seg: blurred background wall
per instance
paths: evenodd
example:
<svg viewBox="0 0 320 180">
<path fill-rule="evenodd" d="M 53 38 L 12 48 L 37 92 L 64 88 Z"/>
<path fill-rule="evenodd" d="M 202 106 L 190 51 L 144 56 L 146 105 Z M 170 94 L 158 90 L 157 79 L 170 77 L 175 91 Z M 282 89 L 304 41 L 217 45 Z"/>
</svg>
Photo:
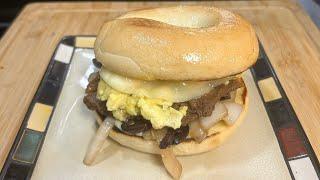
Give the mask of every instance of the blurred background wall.
<svg viewBox="0 0 320 180">
<path fill-rule="evenodd" d="M 5 31 L 10 25 L 13 20 L 24 6 L 29 3 L 34 2 L 44 2 L 40 0 L 0 0 L 0 37 L 2 36 Z M 281 1 L 292 1 L 297 2 L 306 10 L 318 27 L 320 27 L 320 0 L 278 0 Z M 62 2 L 64 1 L 62 0 L 57 0 Z M 47 1 L 51 1 L 53 0 L 49 0 Z M 73 0 L 69 0 L 67 1 L 71 1 Z"/>
</svg>

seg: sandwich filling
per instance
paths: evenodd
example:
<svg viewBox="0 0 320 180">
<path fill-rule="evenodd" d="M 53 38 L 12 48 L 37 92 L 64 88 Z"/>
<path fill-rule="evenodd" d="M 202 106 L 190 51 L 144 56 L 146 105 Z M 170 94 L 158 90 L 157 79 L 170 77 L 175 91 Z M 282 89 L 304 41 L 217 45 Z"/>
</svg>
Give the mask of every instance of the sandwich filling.
<svg viewBox="0 0 320 180">
<path fill-rule="evenodd" d="M 100 79 L 97 90 L 97 98 L 102 101 L 107 101 L 106 106 L 108 111 L 111 111 L 114 118 L 120 121 L 125 121 L 131 116 L 137 116 L 139 115 L 150 121 L 154 129 L 160 129 L 166 126 L 176 129 L 181 126 L 181 120 L 186 114 L 187 106 L 180 106 L 177 110 L 172 108 L 173 102 L 168 101 L 161 99 L 147 98 L 147 97 L 124 93 L 110 87 L 104 80 Z"/>
<path fill-rule="evenodd" d="M 150 82 L 127 78 L 110 72 L 103 68 L 98 72 L 91 74 L 89 78 L 89 83 L 86 89 L 86 95 L 83 100 L 87 107 L 91 110 L 96 111 L 103 119 L 107 116 L 113 116 L 116 121 L 114 129 L 118 131 L 133 136 L 140 136 L 145 139 L 158 141 L 161 149 L 169 147 L 167 146 L 178 144 L 188 139 L 193 139 L 200 142 L 207 136 L 206 131 L 216 124 L 220 120 L 224 119 L 226 124 L 232 125 L 241 111 L 242 105 L 235 103 L 235 98 L 236 90 L 244 87 L 244 83 L 241 77 L 237 76 L 233 76 L 216 81 L 184 82 L 164 81 Z M 228 113 L 231 102 L 231 110 L 236 108 L 238 113 L 230 112 Z"/>
</svg>

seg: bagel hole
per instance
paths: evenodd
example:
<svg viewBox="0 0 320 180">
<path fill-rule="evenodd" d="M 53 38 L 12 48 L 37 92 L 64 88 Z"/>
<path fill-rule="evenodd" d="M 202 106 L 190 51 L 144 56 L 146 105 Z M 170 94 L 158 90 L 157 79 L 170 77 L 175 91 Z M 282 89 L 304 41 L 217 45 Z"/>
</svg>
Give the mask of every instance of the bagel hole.
<svg viewBox="0 0 320 180">
<path fill-rule="evenodd" d="M 218 24 L 220 20 L 220 18 L 219 14 L 213 15 L 215 14 L 206 15 L 198 13 L 194 13 L 196 14 L 184 14 L 177 17 L 165 19 L 164 18 L 162 22 L 172 25 L 181 27 L 196 28 L 206 28 L 214 26 Z M 161 20 L 162 19 L 158 20 L 161 21 Z"/>
<path fill-rule="evenodd" d="M 182 11 L 173 10 L 173 11 L 154 13 L 153 11 L 152 13 L 136 14 L 132 13 L 132 14 L 122 17 L 123 18 L 140 18 L 149 19 L 161 22 L 175 26 L 181 27 L 194 28 L 206 28 L 214 26 L 220 23 L 220 18 L 221 18 L 219 13 L 215 12 L 206 13 L 206 12 L 191 12 L 186 13 Z"/>
</svg>

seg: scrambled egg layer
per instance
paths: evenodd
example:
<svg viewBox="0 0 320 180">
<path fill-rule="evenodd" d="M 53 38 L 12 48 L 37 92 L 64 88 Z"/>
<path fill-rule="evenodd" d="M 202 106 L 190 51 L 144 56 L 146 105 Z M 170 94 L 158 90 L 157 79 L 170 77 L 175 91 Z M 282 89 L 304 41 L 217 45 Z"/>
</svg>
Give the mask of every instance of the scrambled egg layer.
<svg viewBox="0 0 320 180">
<path fill-rule="evenodd" d="M 181 126 L 181 119 L 186 115 L 187 107 L 183 106 L 178 111 L 171 107 L 173 103 L 165 100 L 148 98 L 145 97 L 127 94 L 120 92 L 112 88 L 106 83 L 100 79 L 97 92 L 97 98 L 103 101 L 107 100 L 106 106 L 109 111 L 112 111 L 114 117 L 119 120 L 123 121 L 129 116 L 133 116 L 142 115 L 146 119 L 150 121 L 154 129 L 160 129 L 166 126 L 176 129 Z"/>
</svg>

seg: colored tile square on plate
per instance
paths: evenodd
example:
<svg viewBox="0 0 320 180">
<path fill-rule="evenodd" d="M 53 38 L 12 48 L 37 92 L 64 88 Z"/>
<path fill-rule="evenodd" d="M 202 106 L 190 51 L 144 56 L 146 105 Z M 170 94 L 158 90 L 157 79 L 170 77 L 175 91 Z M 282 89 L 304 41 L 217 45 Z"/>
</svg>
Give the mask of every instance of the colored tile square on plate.
<svg viewBox="0 0 320 180">
<path fill-rule="evenodd" d="M 309 157 L 304 157 L 306 158 L 303 158 L 292 160 L 289 161 L 289 164 L 292 170 L 294 176 L 296 180 L 319 180 L 316 173 L 311 161 Z"/>
<path fill-rule="evenodd" d="M 64 63 L 57 61 L 56 60 L 53 64 L 53 65 L 48 76 L 48 79 L 56 81 L 58 81 L 62 82 L 65 74 L 66 73 L 68 69 L 68 65 Z"/>
<path fill-rule="evenodd" d="M 307 154 L 306 148 L 305 148 L 301 138 L 298 133 L 295 127 L 290 127 L 286 128 L 281 128 L 278 133 L 279 133 L 279 137 L 284 147 L 284 152 L 287 158 L 292 158 L 303 155 Z"/>
<path fill-rule="evenodd" d="M 47 126 L 48 122 L 49 119 L 53 109 L 53 107 L 51 106 L 39 103 L 36 103 L 34 106 L 30 116 L 28 120 L 27 127 L 27 128 L 38 131 L 43 132 L 44 132 Z"/>
<path fill-rule="evenodd" d="M 60 84 L 57 82 L 48 80 L 44 82 L 43 81 L 38 91 L 38 95 L 36 99 L 36 101 L 40 103 L 49 105 L 54 106 L 55 102 L 58 100 L 59 94 Z"/>
<path fill-rule="evenodd" d="M 5 174 L 4 179 L 13 180 L 25 179 L 26 176 L 27 178 L 30 168 L 31 170 L 31 167 L 26 165 L 16 164 L 17 163 L 12 162 L 8 168 L 6 172 L 6 176 Z"/>
<path fill-rule="evenodd" d="M 75 42 L 75 38 L 73 37 L 66 37 L 64 38 L 59 42 L 64 44 L 66 45 L 73 46 L 74 46 Z"/>
<path fill-rule="evenodd" d="M 258 59 L 256 63 L 253 66 L 254 71 L 257 79 L 258 80 L 264 79 L 272 76 L 272 73 L 271 73 L 269 68 L 265 59 Z"/>
<path fill-rule="evenodd" d="M 70 62 L 74 47 L 63 44 L 60 44 L 57 50 L 55 55 L 54 60 L 62 62 L 68 64 Z"/>
<path fill-rule="evenodd" d="M 276 124 L 276 127 L 281 128 L 283 128 L 291 126 L 294 122 L 294 121 L 293 117 L 290 116 L 290 112 L 289 108 L 283 99 L 279 99 L 279 100 L 272 101 L 267 103 L 266 106 L 269 112 L 270 119 Z"/>
<path fill-rule="evenodd" d="M 33 163 L 36 157 L 42 137 L 43 136 L 42 133 L 26 129 L 27 130 L 24 130 L 23 134 L 20 140 L 16 150 L 14 153 L 13 158 L 14 160 L 29 163 Z"/>
<path fill-rule="evenodd" d="M 75 45 L 76 47 L 87 48 L 92 48 L 94 47 L 94 43 L 96 39 L 96 37 L 76 37 Z"/>
<path fill-rule="evenodd" d="M 274 101 L 272 100 L 280 99 L 281 97 L 281 95 L 277 87 L 273 78 L 271 77 L 269 78 L 258 81 L 258 85 L 262 94 L 263 98 L 265 102 Z"/>
</svg>

